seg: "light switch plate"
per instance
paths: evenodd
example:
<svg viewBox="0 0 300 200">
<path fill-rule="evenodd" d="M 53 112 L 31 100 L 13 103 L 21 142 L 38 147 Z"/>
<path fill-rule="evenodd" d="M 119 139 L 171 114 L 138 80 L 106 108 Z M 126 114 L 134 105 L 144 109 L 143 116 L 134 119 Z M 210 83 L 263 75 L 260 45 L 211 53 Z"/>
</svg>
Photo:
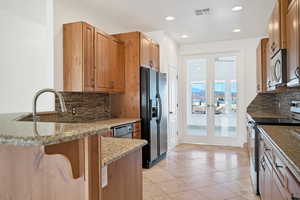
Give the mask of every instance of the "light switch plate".
<svg viewBox="0 0 300 200">
<path fill-rule="evenodd" d="M 106 187 L 108 184 L 108 179 L 107 166 L 103 166 L 102 169 L 102 188 Z"/>
</svg>

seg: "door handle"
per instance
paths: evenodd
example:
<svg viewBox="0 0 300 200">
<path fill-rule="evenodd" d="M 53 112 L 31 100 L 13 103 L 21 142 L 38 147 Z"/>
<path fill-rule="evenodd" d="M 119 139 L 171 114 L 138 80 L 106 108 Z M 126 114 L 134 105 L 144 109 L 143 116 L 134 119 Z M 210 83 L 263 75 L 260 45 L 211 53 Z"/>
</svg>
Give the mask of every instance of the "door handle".
<svg viewBox="0 0 300 200">
<path fill-rule="evenodd" d="M 161 98 L 158 94 L 157 98 L 158 112 L 159 110 L 158 120 L 160 123 L 162 116 L 162 103 Z"/>
</svg>

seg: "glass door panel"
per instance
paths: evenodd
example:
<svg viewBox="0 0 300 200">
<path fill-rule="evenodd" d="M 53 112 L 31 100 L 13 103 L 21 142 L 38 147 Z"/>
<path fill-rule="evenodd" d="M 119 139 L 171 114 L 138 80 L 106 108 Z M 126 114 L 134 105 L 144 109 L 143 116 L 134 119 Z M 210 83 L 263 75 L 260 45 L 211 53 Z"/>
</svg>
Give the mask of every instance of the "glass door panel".
<svg viewBox="0 0 300 200">
<path fill-rule="evenodd" d="M 236 60 L 236 56 L 228 56 L 226 57 L 216 57 L 214 64 L 215 65 L 214 72 L 214 89 L 213 93 L 214 101 L 214 136 L 221 137 L 235 137 L 237 133 L 237 93 Z"/>
<path fill-rule="evenodd" d="M 191 136 L 207 136 L 208 132 L 207 130 L 208 126 L 207 113 L 207 104 L 208 106 L 207 97 L 207 66 L 208 64 L 207 59 L 191 59 L 186 61 L 187 71 L 188 71 L 187 76 L 187 134 Z"/>
</svg>

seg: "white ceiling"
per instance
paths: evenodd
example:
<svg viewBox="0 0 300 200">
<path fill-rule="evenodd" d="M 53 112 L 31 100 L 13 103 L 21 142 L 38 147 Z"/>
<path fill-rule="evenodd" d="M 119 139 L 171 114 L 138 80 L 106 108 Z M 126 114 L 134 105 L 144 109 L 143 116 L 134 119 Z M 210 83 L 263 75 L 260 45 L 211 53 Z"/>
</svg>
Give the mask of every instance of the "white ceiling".
<svg viewBox="0 0 300 200">
<path fill-rule="evenodd" d="M 271 13 L 275 0 L 86 0 L 84 1 L 97 9 L 106 16 L 120 23 L 129 30 L 137 30 L 145 32 L 149 32 L 159 30 L 165 30 L 173 39 L 182 44 L 187 43 L 215 41 L 230 40 L 262 36 L 266 34 L 267 25 L 268 19 Z M 204 8 L 211 8 L 211 14 L 207 16 L 196 16 L 194 10 Z M 232 12 L 232 7 L 236 5 L 242 5 L 244 9 L 238 12 Z M 167 21 L 163 18 L 167 16 L 173 16 L 177 18 L 173 21 Z M 240 33 L 233 33 L 232 30 L 236 28 L 242 29 Z M 189 38 L 183 39 L 179 37 L 183 34 L 187 34 Z"/>
</svg>

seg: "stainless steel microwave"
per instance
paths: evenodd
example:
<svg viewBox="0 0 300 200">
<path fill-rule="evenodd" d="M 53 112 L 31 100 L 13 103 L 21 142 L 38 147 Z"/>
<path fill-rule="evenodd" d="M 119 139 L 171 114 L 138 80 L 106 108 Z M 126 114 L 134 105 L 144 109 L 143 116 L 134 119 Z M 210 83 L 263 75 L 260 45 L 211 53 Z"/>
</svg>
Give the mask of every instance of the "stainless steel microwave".
<svg viewBox="0 0 300 200">
<path fill-rule="evenodd" d="M 279 86 L 285 86 L 287 81 L 287 50 L 285 49 L 281 49 L 271 58 L 270 67 L 270 79 L 268 82 L 268 87 L 271 88 L 275 88 Z"/>
</svg>

